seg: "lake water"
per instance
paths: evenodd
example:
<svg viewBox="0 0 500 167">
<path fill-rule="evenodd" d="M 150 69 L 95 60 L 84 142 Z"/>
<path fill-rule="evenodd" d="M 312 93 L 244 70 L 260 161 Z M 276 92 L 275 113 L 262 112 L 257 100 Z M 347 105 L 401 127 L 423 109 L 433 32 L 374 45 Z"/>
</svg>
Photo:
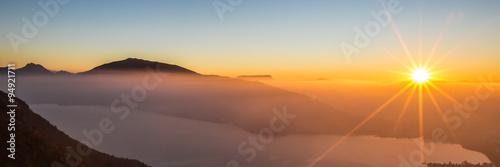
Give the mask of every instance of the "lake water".
<svg viewBox="0 0 500 167">
<path fill-rule="evenodd" d="M 238 147 L 242 142 L 248 142 L 248 136 L 255 136 L 255 134 L 244 131 L 234 126 L 172 117 L 143 111 L 133 111 L 121 121 L 119 114 L 111 112 L 110 107 L 98 106 L 62 106 L 50 104 L 36 104 L 30 106 L 34 112 L 39 114 L 74 139 L 90 141 L 83 135 L 82 130 L 90 131 L 99 127 L 99 121 L 103 119 L 110 119 L 114 127 L 112 132 L 104 134 L 101 143 L 93 147 L 100 151 L 120 157 L 136 159 L 154 167 L 175 166 L 225 166 L 229 161 L 238 162 L 240 166 L 305 167 L 325 151 L 340 138 L 339 136 L 325 135 L 296 135 L 274 136 L 268 144 L 263 144 L 261 150 L 245 145 L 244 149 L 255 150 L 255 158 L 247 160 L 252 157 L 250 153 L 239 154 Z M 401 162 L 400 158 L 409 159 L 411 153 L 420 148 L 413 139 L 402 139 L 382 138 L 366 136 L 355 136 L 349 138 L 331 152 L 315 166 L 398 166 Z M 441 144 L 432 143 L 436 145 L 436 149 L 425 158 L 427 162 L 461 162 L 465 160 L 475 163 L 480 162 L 489 162 L 485 156 L 479 153 L 467 150 L 456 144 Z"/>
</svg>

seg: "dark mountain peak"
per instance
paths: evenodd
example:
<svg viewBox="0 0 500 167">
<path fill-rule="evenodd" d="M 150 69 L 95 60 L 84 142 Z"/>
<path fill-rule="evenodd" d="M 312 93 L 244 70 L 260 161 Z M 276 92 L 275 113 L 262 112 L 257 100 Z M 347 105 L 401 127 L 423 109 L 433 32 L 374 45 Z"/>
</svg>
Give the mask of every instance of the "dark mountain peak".
<svg viewBox="0 0 500 167">
<path fill-rule="evenodd" d="M 15 69 L 16 73 L 19 73 L 25 75 L 29 75 L 33 74 L 40 75 L 49 74 L 53 74 L 53 73 L 41 65 L 30 62 L 31 63 L 25 64 L 27 65 L 23 67 L 16 70 Z"/>
<path fill-rule="evenodd" d="M 171 73 L 194 74 L 199 74 L 195 72 L 186 68 L 171 64 L 163 63 L 155 61 L 151 61 L 135 58 L 128 58 L 126 59 L 112 62 L 101 65 L 96 67 L 89 71 L 83 72 L 83 74 L 97 74 L 101 73 L 120 72 L 141 71 L 145 71 L 146 67 L 157 68 L 155 67 L 159 65 L 160 71 L 165 72 Z"/>
<path fill-rule="evenodd" d="M 29 63 L 27 63 L 25 67 L 22 68 L 41 68 L 45 69 L 42 65 L 31 62 Z"/>
<path fill-rule="evenodd" d="M 124 60 L 127 61 L 147 61 L 142 59 L 136 58 L 128 58 Z"/>
</svg>

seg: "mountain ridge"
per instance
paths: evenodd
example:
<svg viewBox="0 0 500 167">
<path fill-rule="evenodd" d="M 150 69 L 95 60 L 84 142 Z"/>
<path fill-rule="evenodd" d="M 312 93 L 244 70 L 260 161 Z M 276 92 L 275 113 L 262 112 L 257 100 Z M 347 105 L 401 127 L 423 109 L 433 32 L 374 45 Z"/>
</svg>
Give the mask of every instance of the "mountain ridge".
<svg viewBox="0 0 500 167">
<path fill-rule="evenodd" d="M 53 71 L 49 70 L 42 65 L 38 64 L 32 62 L 28 63 L 23 67 L 13 70 L 15 72 L 22 75 L 59 75 L 92 74 L 104 74 L 125 72 L 138 71 L 145 71 L 146 67 L 155 68 L 158 66 L 162 69 L 162 72 L 165 72 L 177 74 L 186 74 L 201 75 L 196 72 L 191 70 L 177 65 L 159 62 L 157 61 L 151 61 L 142 59 L 134 58 L 128 58 L 126 59 L 120 60 L 102 64 L 95 67 L 90 70 L 85 71 L 76 73 L 71 73 L 65 70 Z M 0 67 L 0 72 L 3 72 L 0 75 L 5 75 L 8 67 Z"/>
<path fill-rule="evenodd" d="M 200 75 L 196 72 L 180 66 L 156 61 L 150 61 L 142 59 L 134 58 L 128 58 L 126 59 L 103 64 L 93 68 L 93 69 L 84 72 L 76 73 L 79 74 L 88 74 L 111 73 L 117 72 L 138 71 L 145 71 L 146 67 L 155 68 L 157 65 L 163 72 L 174 73 L 191 74 Z"/>
<path fill-rule="evenodd" d="M 54 74 L 53 72 L 47 69 L 43 66 L 39 64 L 36 64 L 31 62 L 27 64 L 23 67 L 15 70 L 13 70 L 17 73 L 24 75 L 47 75 Z"/>
</svg>

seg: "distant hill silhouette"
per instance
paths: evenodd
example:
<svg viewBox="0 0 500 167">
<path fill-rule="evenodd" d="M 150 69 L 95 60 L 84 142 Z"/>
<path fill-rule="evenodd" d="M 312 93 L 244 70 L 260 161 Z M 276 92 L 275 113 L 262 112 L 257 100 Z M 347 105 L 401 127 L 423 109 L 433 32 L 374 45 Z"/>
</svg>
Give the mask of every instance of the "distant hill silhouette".
<svg viewBox="0 0 500 167">
<path fill-rule="evenodd" d="M 7 75 L 7 67 L 0 67 L 0 75 Z"/>
<path fill-rule="evenodd" d="M 490 163 L 481 163 L 473 164 L 466 161 L 465 161 L 461 163 L 454 163 L 450 162 L 446 163 L 429 163 L 428 162 L 427 167 L 494 167 L 494 164 Z"/>
<path fill-rule="evenodd" d="M 27 65 L 21 68 L 19 68 L 15 70 L 16 74 L 23 75 L 50 75 L 55 74 L 41 65 L 33 63 L 28 63 Z"/>
<path fill-rule="evenodd" d="M 463 148 L 483 153 L 485 155 L 489 158 L 491 162 L 497 166 L 500 166 L 500 132 L 498 132 L 499 126 L 493 126 L 485 127 L 482 125 L 477 125 L 473 127 L 470 127 L 460 134 L 457 135 L 460 139 L 459 143 L 461 144 Z M 490 129 L 486 131 L 483 129 Z M 481 124 L 480 122 L 475 124 Z"/>
<path fill-rule="evenodd" d="M 256 81 L 263 80 L 274 80 L 274 78 L 270 75 L 241 75 L 236 78 L 241 79 Z"/>
<path fill-rule="evenodd" d="M 69 154 L 65 147 L 69 146 L 76 150 L 76 147 L 79 142 L 71 138 L 67 135 L 60 131 L 46 120 L 32 111 L 26 103 L 20 99 L 16 98 L 17 105 L 15 117 L 15 132 L 16 148 L 15 160 L 8 158 L 6 150 L 1 151 L 0 161 L 5 167 L 35 166 L 52 166 L 51 164 L 56 161 L 67 166 L 66 159 Z M 139 161 L 115 157 L 92 149 L 89 155 L 82 156 L 82 163 L 77 166 L 96 167 L 107 167 L 111 166 L 130 167 L 147 167 L 147 165 Z M 1 140 L 4 142 L 3 149 L 8 148 L 7 142 L 10 138 L 10 132 L 4 127 L 8 125 L 10 117 L 6 112 L 12 108 L 7 108 L 7 94 L 0 90 L 0 110 L 5 113 L 0 114 L 0 124 L 4 126 L 0 132 Z M 89 149 L 84 146 L 84 150 Z M 74 161 L 74 158 L 69 159 Z"/>
<path fill-rule="evenodd" d="M 78 74 L 96 74 L 105 73 L 126 72 L 135 71 L 144 72 L 146 67 L 156 68 L 157 65 L 159 65 L 159 68 L 162 69 L 162 72 L 174 73 L 191 74 L 199 74 L 195 72 L 186 68 L 175 65 L 163 63 L 144 60 L 135 58 L 129 58 L 124 60 L 111 62 L 112 63 L 107 63 L 96 67 L 88 71 L 80 73 Z"/>
<path fill-rule="evenodd" d="M 62 71 L 58 71 L 53 74 L 60 75 L 72 75 L 74 74 L 67 71 L 61 70 Z"/>
</svg>

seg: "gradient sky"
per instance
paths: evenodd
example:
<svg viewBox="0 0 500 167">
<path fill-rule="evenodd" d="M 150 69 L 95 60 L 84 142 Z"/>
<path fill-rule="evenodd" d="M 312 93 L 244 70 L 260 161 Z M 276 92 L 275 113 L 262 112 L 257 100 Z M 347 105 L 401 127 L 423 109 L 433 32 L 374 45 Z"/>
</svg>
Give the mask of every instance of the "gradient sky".
<svg viewBox="0 0 500 167">
<path fill-rule="evenodd" d="M 245 0 L 232 11 L 224 14 L 224 21 L 220 20 L 212 4 L 213 0 L 171 0 L 139 1 L 125 0 L 121 1 L 73 0 L 63 6 L 55 16 L 50 18 L 46 26 L 40 28 L 35 37 L 30 39 L 28 43 L 21 45 L 16 55 L 6 35 L 11 32 L 21 35 L 22 17 L 27 17 L 30 21 L 34 13 L 42 10 L 36 1 L 0 1 L 0 56 L 0 65 L 15 62 L 20 67 L 29 62 L 39 63 L 51 70 L 66 70 L 72 72 L 81 72 L 107 62 L 133 57 L 180 65 L 204 74 L 218 74 L 232 77 L 245 74 L 270 74 L 279 79 L 296 79 L 337 78 L 397 80 L 405 76 L 374 69 L 380 69 L 406 72 L 407 70 L 393 58 L 380 49 L 387 49 L 403 62 L 410 63 L 393 28 L 389 26 L 382 28 L 380 35 L 372 38 L 372 42 L 358 54 L 352 55 L 352 60 L 349 64 L 338 47 L 341 42 L 352 44 L 355 35 L 353 28 L 357 26 L 364 29 L 365 24 L 373 20 L 370 11 L 379 11 L 384 9 L 379 1 L 329 0 Z M 438 59 L 461 42 L 467 42 L 444 61 L 435 69 L 449 69 L 437 77 L 452 80 L 476 80 L 478 75 L 500 74 L 500 30 L 500 9 L 500 1 L 496 0 L 467 1 L 463 0 L 445 0 L 441 1 L 421 0 L 401 0 L 402 12 L 392 17 L 410 51 L 417 58 L 419 47 L 419 37 L 421 33 L 423 56 L 428 55 L 447 21 L 451 20 L 441 42 L 431 63 Z"/>
</svg>

